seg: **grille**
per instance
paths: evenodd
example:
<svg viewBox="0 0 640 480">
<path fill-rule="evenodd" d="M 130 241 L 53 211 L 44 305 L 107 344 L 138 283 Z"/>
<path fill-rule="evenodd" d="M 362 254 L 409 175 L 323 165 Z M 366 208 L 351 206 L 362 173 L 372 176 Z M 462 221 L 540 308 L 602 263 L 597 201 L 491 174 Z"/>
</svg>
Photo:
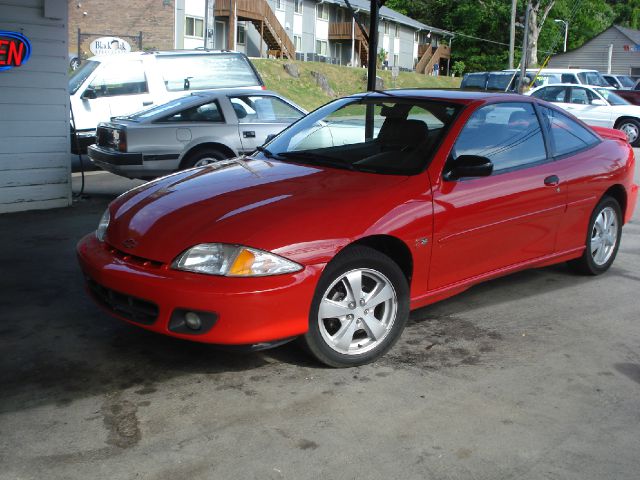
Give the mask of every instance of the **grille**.
<svg viewBox="0 0 640 480">
<path fill-rule="evenodd" d="M 137 256 L 129 254 L 118 249 L 110 245 L 107 245 L 107 249 L 113 256 L 129 263 L 144 267 L 159 268 L 163 266 L 163 263 Z"/>
<path fill-rule="evenodd" d="M 158 316 L 158 307 L 154 303 L 118 292 L 107 288 L 99 284 L 89 277 L 86 277 L 87 284 L 94 297 L 98 302 L 109 310 L 116 314 L 134 322 L 149 325 L 153 324 L 156 320 Z"/>
</svg>

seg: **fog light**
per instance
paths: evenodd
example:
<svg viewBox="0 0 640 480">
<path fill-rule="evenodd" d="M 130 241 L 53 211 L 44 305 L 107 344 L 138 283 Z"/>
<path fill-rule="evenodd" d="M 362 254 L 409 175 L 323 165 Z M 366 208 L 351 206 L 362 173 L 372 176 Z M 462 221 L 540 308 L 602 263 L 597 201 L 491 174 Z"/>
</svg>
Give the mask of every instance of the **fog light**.
<svg viewBox="0 0 640 480">
<path fill-rule="evenodd" d="M 193 330 L 198 330 L 202 327 L 202 322 L 199 315 L 193 312 L 187 312 L 185 315 L 185 322 L 187 326 L 188 327 Z"/>
</svg>

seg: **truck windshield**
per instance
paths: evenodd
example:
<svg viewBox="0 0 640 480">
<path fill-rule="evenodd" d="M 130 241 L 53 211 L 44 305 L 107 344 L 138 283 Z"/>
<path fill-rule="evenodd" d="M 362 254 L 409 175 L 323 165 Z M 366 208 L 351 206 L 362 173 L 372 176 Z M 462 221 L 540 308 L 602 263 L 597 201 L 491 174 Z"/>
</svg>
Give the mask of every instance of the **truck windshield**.
<svg viewBox="0 0 640 480">
<path fill-rule="evenodd" d="M 80 68 L 73 73 L 68 82 L 68 90 L 70 95 L 73 95 L 99 65 L 99 62 L 89 60 L 82 64 Z"/>
<path fill-rule="evenodd" d="M 609 84 L 599 72 L 594 71 L 590 72 L 580 72 L 576 74 L 580 80 L 582 84 L 588 85 L 608 87 L 610 86 Z"/>
</svg>

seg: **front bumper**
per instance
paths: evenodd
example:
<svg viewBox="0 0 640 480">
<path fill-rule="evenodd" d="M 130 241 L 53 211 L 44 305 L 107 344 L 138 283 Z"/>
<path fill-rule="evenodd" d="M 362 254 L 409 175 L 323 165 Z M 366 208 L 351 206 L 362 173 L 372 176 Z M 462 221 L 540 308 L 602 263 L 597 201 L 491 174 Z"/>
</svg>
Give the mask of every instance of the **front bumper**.
<svg viewBox="0 0 640 480">
<path fill-rule="evenodd" d="M 292 274 L 253 278 L 235 278 L 211 276 L 174 270 L 165 265 L 130 257 L 114 250 L 96 239 L 94 234 L 88 234 L 77 244 L 77 252 L 80 264 L 93 298 L 114 316 L 143 328 L 170 336 L 201 342 L 228 345 L 251 345 L 275 341 L 301 335 L 307 331 L 309 311 L 316 285 L 324 265 L 307 266 L 302 271 Z M 216 316 L 213 326 L 204 333 L 188 333 L 173 331 L 170 327 L 172 317 L 182 311 L 208 312 Z"/>
</svg>

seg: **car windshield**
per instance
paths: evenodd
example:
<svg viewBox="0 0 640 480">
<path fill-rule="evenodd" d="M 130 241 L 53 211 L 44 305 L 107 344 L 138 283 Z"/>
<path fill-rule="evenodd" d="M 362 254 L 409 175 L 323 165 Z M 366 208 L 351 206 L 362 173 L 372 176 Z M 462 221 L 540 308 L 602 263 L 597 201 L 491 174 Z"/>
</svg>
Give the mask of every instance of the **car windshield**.
<svg viewBox="0 0 640 480">
<path fill-rule="evenodd" d="M 631 103 L 629 102 L 612 91 L 608 89 L 602 88 L 597 88 L 596 91 L 603 97 L 612 105 L 627 105 Z"/>
<path fill-rule="evenodd" d="M 261 83 L 249 61 L 243 55 L 229 53 L 223 54 L 168 55 L 158 56 L 157 63 L 165 85 L 168 91 L 181 91 L 231 87 L 244 87 L 261 86 Z"/>
<path fill-rule="evenodd" d="M 147 108 L 126 116 L 117 117 L 120 118 L 130 120 L 136 122 L 142 121 L 146 119 L 151 118 L 174 109 L 174 108 L 191 106 L 194 102 L 194 95 L 188 95 L 170 101 L 166 103 Z"/>
<path fill-rule="evenodd" d="M 621 75 L 617 77 L 617 78 L 622 85 L 624 87 L 628 88 L 632 88 L 636 85 L 634 81 L 631 77 L 623 75 Z"/>
<path fill-rule="evenodd" d="M 100 63 L 95 61 L 89 60 L 82 64 L 80 68 L 75 71 L 68 81 L 68 91 L 70 95 L 73 95 L 87 79 L 92 73 L 99 65 Z"/>
<path fill-rule="evenodd" d="M 428 164 L 460 107 L 454 104 L 438 101 L 411 99 L 390 96 L 383 98 L 348 98 L 335 101 L 313 112 L 294 124 L 260 150 L 265 156 L 294 162 L 382 174 L 411 175 L 421 172 Z"/>
<path fill-rule="evenodd" d="M 582 84 L 589 85 L 608 87 L 610 87 L 609 83 L 606 80 L 599 72 L 593 71 L 588 72 L 580 72 L 576 74 L 580 80 Z"/>
</svg>

